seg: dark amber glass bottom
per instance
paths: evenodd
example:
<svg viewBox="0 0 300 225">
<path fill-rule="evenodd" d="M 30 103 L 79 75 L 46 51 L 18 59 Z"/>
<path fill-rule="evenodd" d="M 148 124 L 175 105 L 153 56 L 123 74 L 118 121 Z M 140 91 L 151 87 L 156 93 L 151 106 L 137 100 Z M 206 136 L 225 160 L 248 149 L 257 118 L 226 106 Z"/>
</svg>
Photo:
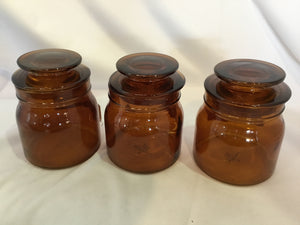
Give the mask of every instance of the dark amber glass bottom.
<svg viewBox="0 0 300 225">
<path fill-rule="evenodd" d="M 100 139 L 97 132 L 90 132 L 86 130 L 81 130 L 76 131 L 76 127 L 75 129 L 69 129 L 61 132 L 55 132 L 46 134 L 38 132 L 31 131 L 30 134 L 32 142 L 28 143 L 29 137 L 23 134 L 21 137 L 23 139 L 24 153 L 27 160 L 34 165 L 39 167 L 51 169 L 57 169 L 70 167 L 82 163 L 88 159 L 96 152 L 100 145 Z M 84 136 L 80 135 L 83 131 Z"/>
<path fill-rule="evenodd" d="M 65 160 L 64 162 L 57 164 L 59 163 L 50 163 L 48 164 L 42 161 L 36 161 L 30 156 L 25 153 L 25 156 L 28 161 L 35 166 L 46 169 L 62 169 L 71 167 L 82 163 L 86 161 L 94 155 L 97 151 L 100 145 L 100 143 L 99 142 L 98 146 L 93 149 L 87 154 L 79 158 L 77 156 L 76 159 L 71 159 L 66 162 Z M 26 150 L 25 151 L 26 153 Z"/>
<path fill-rule="evenodd" d="M 90 158 L 97 150 L 100 145 L 100 110 L 93 96 L 89 93 L 74 104 L 65 106 L 47 107 L 37 107 L 34 105 L 22 102 L 18 104 L 16 116 L 17 116 L 17 123 L 22 144 L 24 151 L 25 157 L 34 165 L 45 168 L 54 169 L 64 168 L 76 165 Z"/>
<path fill-rule="evenodd" d="M 194 152 L 194 158 L 199 167 L 208 175 L 220 181 L 236 185 L 251 185 L 260 183 L 271 177 L 274 172 L 279 153 L 284 131 L 284 123 L 281 116 L 277 116 L 269 119 L 250 121 L 246 121 L 241 118 L 229 118 L 220 114 L 216 113 L 205 105 L 199 112 L 197 119 Z"/>
<path fill-rule="evenodd" d="M 108 155 L 112 162 L 121 168 L 136 173 L 153 173 L 167 168 L 175 162 L 179 156 L 181 143 L 182 112 L 180 104 L 178 102 L 162 110 L 158 110 L 150 113 L 146 111 L 139 112 L 120 107 L 111 101 L 106 108 L 105 115 L 106 141 Z"/>
<path fill-rule="evenodd" d="M 217 180 L 228 184 L 242 186 L 246 186 L 258 184 L 265 181 L 270 178 L 273 174 L 274 170 L 263 176 L 258 177 L 250 180 L 247 178 L 245 180 L 241 179 L 236 179 L 233 175 L 233 177 L 221 175 L 218 173 L 210 171 L 212 170 L 207 169 L 206 165 L 202 165 L 204 164 L 199 160 L 197 160 L 197 156 L 194 155 L 195 161 L 201 170 L 209 176 Z"/>
<path fill-rule="evenodd" d="M 134 161 L 139 160 L 139 163 L 121 160 L 116 157 L 115 156 L 115 155 L 111 149 L 108 149 L 108 155 L 111 161 L 120 168 L 130 172 L 137 173 L 145 174 L 158 172 L 168 168 L 174 164 L 177 160 L 180 154 L 180 151 L 176 151 L 178 152 L 173 156 L 173 158 L 166 161 L 165 159 L 157 160 L 144 160 L 134 159 Z"/>
</svg>

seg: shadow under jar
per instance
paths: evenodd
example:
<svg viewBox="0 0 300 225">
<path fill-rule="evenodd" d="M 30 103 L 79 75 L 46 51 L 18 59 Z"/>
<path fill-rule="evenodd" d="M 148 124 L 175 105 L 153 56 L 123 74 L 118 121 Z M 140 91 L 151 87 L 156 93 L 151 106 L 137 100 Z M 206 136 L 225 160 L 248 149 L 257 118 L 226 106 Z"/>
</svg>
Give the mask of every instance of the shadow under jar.
<svg viewBox="0 0 300 225">
<path fill-rule="evenodd" d="M 105 111 L 105 121 L 106 139 L 108 154 L 111 160 L 118 166 L 129 171 L 139 173 L 149 173 L 162 170 L 173 164 L 177 159 L 180 153 L 181 135 L 183 116 L 181 105 L 179 102 L 180 94 L 180 89 L 184 86 L 185 80 L 182 74 L 177 71 L 178 67 L 177 61 L 169 56 L 156 53 L 138 53 L 123 57 L 117 63 L 117 71 L 110 76 L 109 85 L 109 96 L 110 100 Z"/>
<path fill-rule="evenodd" d="M 19 57 L 17 63 L 21 69 L 17 70 L 12 76 L 12 80 L 16 88 L 16 94 L 19 100 L 16 112 L 16 116 L 18 128 L 26 158 L 33 164 L 40 167 L 55 169 L 69 167 L 80 163 L 91 157 L 97 150 L 100 144 L 100 132 L 99 128 L 100 120 L 100 109 L 95 99 L 90 90 L 91 86 L 89 81 L 90 71 L 87 67 L 81 64 L 81 56 L 75 52 L 62 49 L 45 49 L 30 52 Z"/>
<path fill-rule="evenodd" d="M 250 185 L 259 183 L 269 178 L 274 171 L 284 134 L 284 122 L 281 114 L 284 109 L 284 103 L 290 99 L 291 92 L 288 86 L 282 82 L 285 77 L 285 73 L 282 69 L 275 65 L 262 61 L 246 59 L 235 59 L 222 62 L 216 65 L 214 70 L 215 74 L 208 77 L 204 84 L 206 92 L 204 96 L 205 102 L 198 112 L 196 123 L 196 130 L 194 148 L 194 157 L 196 162 L 201 169 L 210 176 L 218 180 L 228 183 L 238 185 Z"/>
</svg>

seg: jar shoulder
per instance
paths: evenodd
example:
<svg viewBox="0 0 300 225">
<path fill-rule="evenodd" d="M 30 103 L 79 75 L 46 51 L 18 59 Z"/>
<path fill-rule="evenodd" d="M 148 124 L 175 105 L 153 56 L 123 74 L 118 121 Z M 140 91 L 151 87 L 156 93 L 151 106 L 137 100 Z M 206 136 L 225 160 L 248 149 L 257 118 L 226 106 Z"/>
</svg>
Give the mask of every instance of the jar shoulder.
<svg viewBox="0 0 300 225">
<path fill-rule="evenodd" d="M 137 109 L 122 107 L 112 102 L 109 102 L 105 110 L 105 125 L 107 129 L 112 129 L 113 126 L 115 129 L 119 129 L 125 132 L 130 132 L 147 134 L 164 130 L 168 131 L 171 130 L 176 130 L 182 126 L 183 118 L 183 114 L 181 106 L 179 102 L 175 103 L 168 107 L 154 111 L 145 111 L 144 108 L 142 112 Z"/>
<path fill-rule="evenodd" d="M 139 105 L 125 104 L 121 105 L 116 103 L 115 102 L 110 100 L 105 109 L 105 115 L 109 117 L 123 114 L 121 115 L 130 115 L 138 117 L 142 117 L 152 115 L 154 116 L 157 115 L 169 114 L 171 117 L 178 116 L 183 116 L 183 110 L 180 102 L 178 100 L 177 102 L 170 105 Z"/>
<path fill-rule="evenodd" d="M 237 140 L 237 139 L 241 139 L 247 142 L 257 141 L 263 138 L 271 140 L 278 138 L 282 139 L 284 131 L 284 120 L 282 115 L 267 119 L 247 120 L 247 118 L 233 118 L 228 116 L 224 116 L 217 113 L 211 110 L 206 106 L 202 106 L 199 111 L 197 116 L 196 123 L 196 131 L 198 136 L 205 137 L 213 136 L 220 137 Z"/>
<path fill-rule="evenodd" d="M 73 102 L 61 102 L 58 104 L 37 104 L 20 101 L 17 106 L 16 112 L 16 116 L 17 122 L 20 126 L 29 126 L 35 129 L 48 129 L 65 128 L 71 126 L 75 124 L 89 123 L 91 121 L 96 121 L 100 120 L 100 110 L 96 100 L 92 93 L 89 93 L 79 98 Z"/>
</svg>

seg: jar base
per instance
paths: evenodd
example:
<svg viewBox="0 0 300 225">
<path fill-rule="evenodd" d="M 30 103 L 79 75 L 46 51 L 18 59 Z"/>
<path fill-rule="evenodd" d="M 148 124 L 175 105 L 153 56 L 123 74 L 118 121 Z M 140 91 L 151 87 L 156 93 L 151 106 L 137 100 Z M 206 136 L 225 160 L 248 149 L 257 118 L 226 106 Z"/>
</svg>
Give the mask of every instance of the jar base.
<svg viewBox="0 0 300 225">
<path fill-rule="evenodd" d="M 25 157 L 29 163 L 30 162 L 33 165 L 40 168 L 45 169 L 53 170 L 58 169 L 64 169 L 79 165 L 80 164 L 86 161 L 92 157 L 98 150 L 101 144 L 100 142 L 91 153 L 92 154 L 88 154 L 87 156 L 80 159 L 76 161 L 69 162 L 64 164 L 51 165 L 47 165 L 44 163 L 40 163 L 30 159 L 31 158 L 25 155 Z"/>
<path fill-rule="evenodd" d="M 124 170 L 132 173 L 141 174 L 150 174 L 159 172 L 169 168 L 170 167 L 177 161 L 180 155 L 180 151 L 178 151 L 178 152 L 174 157 L 173 161 L 170 163 L 160 167 L 156 168 L 138 169 L 131 168 L 123 166 L 115 160 L 110 155 L 108 151 L 108 156 L 112 163 L 118 167 Z"/>
<path fill-rule="evenodd" d="M 196 163 L 201 170 L 207 175 L 212 178 L 220 182 L 232 185 L 239 186 L 247 186 L 256 185 L 261 183 L 269 179 L 273 174 L 273 172 L 267 176 L 262 178 L 250 181 L 233 181 L 233 179 L 230 179 L 214 175 L 208 171 L 199 163 L 198 163 L 196 159 L 194 158 L 195 163 Z"/>
</svg>

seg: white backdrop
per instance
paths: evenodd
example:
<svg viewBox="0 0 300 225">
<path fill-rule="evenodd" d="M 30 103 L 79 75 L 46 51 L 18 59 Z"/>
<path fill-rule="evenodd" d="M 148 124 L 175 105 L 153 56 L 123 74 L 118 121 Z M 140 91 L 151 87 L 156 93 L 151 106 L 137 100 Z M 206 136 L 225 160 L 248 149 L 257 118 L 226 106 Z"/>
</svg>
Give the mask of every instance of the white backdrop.
<svg viewBox="0 0 300 225">
<path fill-rule="evenodd" d="M 300 139 L 299 103 L 300 93 L 300 2 L 296 0 L 209 0 L 125 0 L 50 0 L 41 1 L 35 0 L 18 1 L 0 0 L 0 110 L 1 125 L 0 134 L 0 224 L 30 224 L 34 225 L 49 224 L 162 225 L 204 224 L 229 225 L 241 224 L 300 225 Z M 36 49 L 53 47 L 70 49 L 82 54 L 83 61 L 92 71 L 91 79 L 94 93 L 103 111 L 107 102 L 107 84 L 109 77 L 115 70 L 115 63 L 121 57 L 130 53 L 150 51 L 167 54 L 177 59 L 180 65 L 179 69 L 185 76 L 187 81 L 182 93 L 181 100 L 185 114 L 181 157 L 175 164 L 165 171 L 148 175 L 139 175 L 126 172 L 113 165 L 106 156 L 104 130 L 102 125 L 102 144 L 98 152 L 89 160 L 78 166 L 61 170 L 44 170 L 33 166 L 25 160 L 17 131 L 14 114 L 17 101 L 14 88 L 10 80 L 11 74 L 17 69 L 16 60 L 21 54 Z M 272 178 L 262 184 L 246 187 L 231 186 L 217 181 L 204 174 L 195 164 L 192 157 L 192 150 L 196 113 L 203 101 L 203 82 L 208 75 L 212 74 L 214 65 L 223 60 L 233 58 L 252 58 L 272 62 L 283 68 L 287 74 L 285 82 L 292 88 L 292 99 L 288 102 L 284 113 L 286 124 L 286 133 L 276 171 Z"/>
</svg>

